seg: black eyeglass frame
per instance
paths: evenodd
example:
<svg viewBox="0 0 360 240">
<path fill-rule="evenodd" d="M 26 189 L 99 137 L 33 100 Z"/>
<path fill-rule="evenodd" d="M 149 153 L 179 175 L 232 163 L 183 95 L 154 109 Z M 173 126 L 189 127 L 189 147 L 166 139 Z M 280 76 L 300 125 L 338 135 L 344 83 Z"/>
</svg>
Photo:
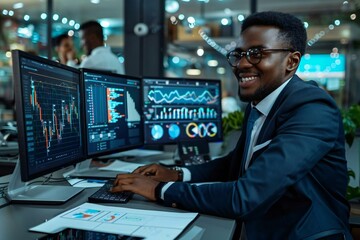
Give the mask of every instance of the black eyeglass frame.
<svg viewBox="0 0 360 240">
<path fill-rule="evenodd" d="M 249 48 L 248 50 L 244 51 L 233 50 L 227 53 L 226 55 L 228 63 L 233 67 L 236 67 L 241 59 L 241 58 L 245 56 L 246 60 L 252 65 L 256 65 L 260 63 L 263 57 L 263 53 L 266 52 L 284 52 L 286 51 L 295 52 L 295 50 L 291 48 L 269 49 L 271 48 Z M 235 57 L 235 61 L 230 60 L 230 57 Z M 250 58 L 253 57 L 253 59 Z M 255 55 L 257 54 L 258 56 Z"/>
</svg>

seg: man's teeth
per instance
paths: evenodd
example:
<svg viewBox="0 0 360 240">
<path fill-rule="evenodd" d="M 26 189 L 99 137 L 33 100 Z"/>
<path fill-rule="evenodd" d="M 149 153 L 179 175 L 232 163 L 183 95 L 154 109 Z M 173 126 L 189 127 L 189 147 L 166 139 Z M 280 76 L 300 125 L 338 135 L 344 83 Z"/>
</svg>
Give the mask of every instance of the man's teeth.
<svg viewBox="0 0 360 240">
<path fill-rule="evenodd" d="M 250 77 L 242 77 L 241 80 L 243 82 L 251 81 L 256 79 L 256 77 L 254 76 Z"/>
</svg>

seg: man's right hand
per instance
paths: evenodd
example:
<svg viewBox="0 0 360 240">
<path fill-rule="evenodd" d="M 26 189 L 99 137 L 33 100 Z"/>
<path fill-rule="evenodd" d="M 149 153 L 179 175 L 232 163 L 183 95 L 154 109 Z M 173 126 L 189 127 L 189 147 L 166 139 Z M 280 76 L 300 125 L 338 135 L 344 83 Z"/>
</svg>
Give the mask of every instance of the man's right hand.
<svg viewBox="0 0 360 240">
<path fill-rule="evenodd" d="M 157 181 L 164 182 L 177 181 L 178 179 L 178 172 L 174 170 L 167 168 L 157 164 L 153 164 L 149 165 L 146 165 L 135 169 L 133 173 L 135 173 L 147 176 Z"/>
</svg>

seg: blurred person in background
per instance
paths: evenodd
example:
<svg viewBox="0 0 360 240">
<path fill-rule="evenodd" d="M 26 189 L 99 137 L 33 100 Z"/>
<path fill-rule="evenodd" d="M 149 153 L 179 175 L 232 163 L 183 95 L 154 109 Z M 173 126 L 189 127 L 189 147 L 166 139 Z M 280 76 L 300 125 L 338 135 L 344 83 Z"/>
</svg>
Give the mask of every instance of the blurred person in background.
<svg viewBox="0 0 360 240">
<path fill-rule="evenodd" d="M 75 65 L 76 64 L 79 64 L 79 60 L 76 58 L 76 54 L 74 46 L 73 39 L 66 33 L 65 33 L 56 37 L 54 41 L 55 50 L 58 56 L 55 60 L 61 63 L 66 65 L 69 60 L 73 61 Z"/>
<path fill-rule="evenodd" d="M 67 65 L 75 67 L 97 69 L 104 70 L 113 72 L 121 74 L 124 74 L 124 66 L 119 60 L 117 56 L 112 52 L 110 47 L 104 46 L 104 38 L 103 29 L 101 25 L 96 21 L 89 21 L 82 24 L 79 31 L 79 35 L 82 47 L 87 57 L 83 59 L 80 65 L 76 65 L 76 62 L 71 60 L 67 62 Z"/>
</svg>

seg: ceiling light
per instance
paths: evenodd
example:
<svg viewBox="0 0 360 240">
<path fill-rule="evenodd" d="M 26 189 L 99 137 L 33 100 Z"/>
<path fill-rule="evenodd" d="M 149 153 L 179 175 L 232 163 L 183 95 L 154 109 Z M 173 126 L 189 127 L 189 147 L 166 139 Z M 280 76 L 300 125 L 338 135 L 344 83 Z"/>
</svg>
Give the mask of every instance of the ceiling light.
<svg viewBox="0 0 360 240">
<path fill-rule="evenodd" d="M 225 8 L 224 11 L 225 14 L 230 15 L 232 11 L 228 8 Z"/>
<path fill-rule="evenodd" d="M 309 27 L 309 23 L 307 22 L 305 22 L 303 23 L 305 28 L 308 28 Z"/>
<path fill-rule="evenodd" d="M 14 9 L 18 9 L 22 8 L 24 4 L 21 2 L 17 3 L 16 2 L 13 6 Z"/>
<path fill-rule="evenodd" d="M 222 20 L 221 18 L 221 24 L 224 25 L 228 25 L 229 24 L 229 20 L 227 18 L 223 18 Z"/>
<path fill-rule="evenodd" d="M 74 27 L 77 31 L 80 27 L 80 24 L 78 23 L 77 22 L 74 26 Z"/>
<path fill-rule="evenodd" d="M 95 4 L 99 4 L 100 2 L 100 0 L 91 0 L 91 3 Z"/>
<path fill-rule="evenodd" d="M 242 22 L 245 18 L 245 16 L 241 14 L 239 14 L 238 17 L 237 17 L 240 22 Z"/>
<path fill-rule="evenodd" d="M 172 59 L 172 61 L 174 64 L 178 64 L 180 62 L 180 58 L 176 56 L 175 55 Z"/>
<path fill-rule="evenodd" d="M 204 49 L 200 48 L 197 50 L 197 55 L 199 56 L 203 56 L 204 54 Z"/>
<path fill-rule="evenodd" d="M 192 69 L 187 69 L 186 72 L 187 75 L 193 76 L 197 76 L 201 74 L 201 70 L 200 69 L 196 69 L 190 68 Z"/>
<path fill-rule="evenodd" d="M 41 19 L 45 20 L 47 18 L 47 14 L 46 13 L 42 13 L 40 17 L 41 17 Z"/>
<path fill-rule="evenodd" d="M 59 15 L 58 14 L 54 14 L 53 16 L 53 20 L 56 21 L 59 19 Z"/>
<path fill-rule="evenodd" d="M 29 21 L 30 17 L 29 15 L 24 15 L 24 19 L 25 21 Z"/>
<path fill-rule="evenodd" d="M 8 10 L 5 9 L 2 11 L 3 15 L 7 15 L 8 14 Z"/>
<path fill-rule="evenodd" d="M 74 26 L 75 25 L 75 21 L 74 20 L 70 20 L 69 23 L 70 26 Z"/>
<path fill-rule="evenodd" d="M 9 16 L 13 16 L 14 15 L 14 11 L 10 10 L 8 13 Z"/>
<path fill-rule="evenodd" d="M 65 16 L 63 19 L 62 17 L 62 23 L 65 24 L 66 24 L 68 20 Z"/>
<path fill-rule="evenodd" d="M 221 67 L 217 68 L 217 73 L 222 75 L 223 73 L 224 75 L 226 71 L 224 67 Z"/>
<path fill-rule="evenodd" d="M 169 13 L 174 13 L 178 11 L 179 9 L 179 3 L 175 0 L 166 0 L 165 5 L 165 11 Z"/>
<path fill-rule="evenodd" d="M 217 67 L 218 65 L 218 61 L 216 60 L 209 60 L 207 63 L 209 67 Z"/>
<path fill-rule="evenodd" d="M 195 18 L 191 16 L 187 18 L 188 23 L 193 24 L 195 23 Z"/>
<path fill-rule="evenodd" d="M 179 14 L 178 17 L 179 20 L 183 20 L 185 18 L 184 14 Z"/>
<path fill-rule="evenodd" d="M 103 19 L 100 23 L 101 26 L 105 28 L 109 27 L 110 25 L 110 23 L 108 21 L 104 20 Z"/>
</svg>

